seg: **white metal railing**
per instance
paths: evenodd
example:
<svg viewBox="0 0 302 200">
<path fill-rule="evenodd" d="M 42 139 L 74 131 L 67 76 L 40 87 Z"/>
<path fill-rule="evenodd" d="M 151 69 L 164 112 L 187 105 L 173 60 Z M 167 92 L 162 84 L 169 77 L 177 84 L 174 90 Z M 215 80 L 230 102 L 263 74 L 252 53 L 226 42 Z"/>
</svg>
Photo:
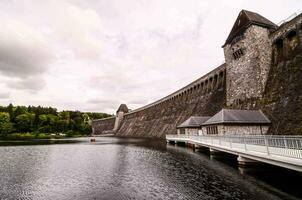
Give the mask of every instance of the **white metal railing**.
<svg viewBox="0 0 302 200">
<path fill-rule="evenodd" d="M 169 140 L 190 141 L 222 148 L 231 149 L 247 152 L 254 152 L 263 153 L 269 156 L 272 155 L 282 156 L 285 157 L 302 159 L 302 136 L 292 136 L 270 135 L 199 135 L 201 136 L 193 135 L 166 135 L 166 139 Z"/>
</svg>

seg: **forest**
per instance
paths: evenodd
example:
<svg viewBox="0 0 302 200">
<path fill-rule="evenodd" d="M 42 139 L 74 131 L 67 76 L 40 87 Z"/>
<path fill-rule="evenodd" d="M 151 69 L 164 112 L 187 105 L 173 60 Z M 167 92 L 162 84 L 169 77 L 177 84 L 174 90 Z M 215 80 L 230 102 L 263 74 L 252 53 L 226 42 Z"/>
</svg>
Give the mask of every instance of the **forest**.
<svg viewBox="0 0 302 200">
<path fill-rule="evenodd" d="M 29 138 L 60 138 L 63 136 L 71 137 L 74 136 L 89 135 L 91 132 L 91 120 L 95 119 L 99 119 L 111 116 L 111 115 L 104 113 L 89 112 L 71 111 L 59 111 L 55 108 L 51 107 L 33 106 L 14 106 L 12 103 L 7 106 L 0 106 L 0 137 L 3 138 L 13 139 L 18 138 L 24 139 Z"/>
</svg>

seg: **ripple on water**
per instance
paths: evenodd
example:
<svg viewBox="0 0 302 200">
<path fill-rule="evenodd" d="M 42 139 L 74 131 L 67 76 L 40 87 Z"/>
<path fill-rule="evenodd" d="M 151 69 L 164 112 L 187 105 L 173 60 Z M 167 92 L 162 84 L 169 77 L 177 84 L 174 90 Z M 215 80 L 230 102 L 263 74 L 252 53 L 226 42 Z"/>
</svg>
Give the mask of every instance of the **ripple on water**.
<svg viewBox="0 0 302 200">
<path fill-rule="evenodd" d="M 98 142 L 91 144 L 87 142 L 55 145 L 20 146 L 0 147 L 0 180 L 1 184 L 0 193 L 1 198 L 8 199 L 70 199 L 74 200 L 81 199 L 108 199 L 112 200 L 145 199 L 187 199 L 191 200 L 198 199 L 245 199 L 249 200 L 264 199 L 279 199 L 274 193 L 239 175 L 237 170 L 229 166 L 210 160 L 207 155 L 197 154 L 182 148 L 159 146 L 152 146 L 150 141 L 136 140 L 126 140 L 127 142 L 114 138 L 97 138 Z"/>
</svg>

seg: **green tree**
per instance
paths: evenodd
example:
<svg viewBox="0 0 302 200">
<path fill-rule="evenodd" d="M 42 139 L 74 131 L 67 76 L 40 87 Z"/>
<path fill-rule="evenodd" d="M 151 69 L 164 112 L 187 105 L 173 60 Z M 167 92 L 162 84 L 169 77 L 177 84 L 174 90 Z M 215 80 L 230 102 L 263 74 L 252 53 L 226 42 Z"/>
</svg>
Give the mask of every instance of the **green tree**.
<svg viewBox="0 0 302 200">
<path fill-rule="evenodd" d="M 38 119 L 39 117 L 39 126 L 44 126 L 48 125 L 48 118 L 46 114 L 43 114 L 39 115 Z"/>
<path fill-rule="evenodd" d="M 58 117 L 57 116 L 52 114 L 48 114 L 47 116 L 48 120 L 49 128 L 50 129 L 49 132 L 56 132 L 58 131 L 57 128 Z"/>
<path fill-rule="evenodd" d="M 17 106 L 14 111 L 14 118 L 13 116 L 14 119 L 19 115 L 27 113 L 27 108 L 24 106 Z"/>
<path fill-rule="evenodd" d="M 14 114 L 14 108 L 12 103 L 10 103 L 7 107 L 7 112 L 9 113 L 10 117 L 10 121 L 12 121 Z"/>
<path fill-rule="evenodd" d="M 0 112 L 0 134 L 3 136 L 5 136 L 13 131 L 13 125 L 10 121 L 10 116 L 8 112 Z"/>
<path fill-rule="evenodd" d="M 19 115 L 18 115 L 15 120 L 16 122 L 16 126 L 18 131 L 23 132 L 28 132 L 33 131 L 33 127 L 35 116 L 35 114 L 27 113 Z"/>
</svg>

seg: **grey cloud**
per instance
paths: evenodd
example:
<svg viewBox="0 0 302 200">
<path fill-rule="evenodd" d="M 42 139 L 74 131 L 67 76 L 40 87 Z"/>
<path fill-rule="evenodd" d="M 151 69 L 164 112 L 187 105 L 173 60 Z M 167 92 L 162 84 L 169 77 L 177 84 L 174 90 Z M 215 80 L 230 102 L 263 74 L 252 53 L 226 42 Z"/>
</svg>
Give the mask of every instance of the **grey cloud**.
<svg viewBox="0 0 302 200">
<path fill-rule="evenodd" d="M 37 77 L 31 77 L 29 78 L 16 80 L 12 80 L 6 81 L 6 83 L 7 87 L 15 89 L 24 90 L 28 90 L 32 92 L 35 92 L 40 90 L 46 85 L 46 81 L 45 83 L 44 79 Z"/>
<path fill-rule="evenodd" d="M 0 93 L 0 99 L 6 99 L 10 97 L 10 94 L 7 92 L 2 92 L 4 93 Z"/>
<path fill-rule="evenodd" d="M 47 71 L 48 66 L 54 58 L 54 53 L 52 52 L 50 47 L 42 36 L 38 32 L 31 29 L 31 28 L 20 22 L 12 20 L 8 20 L 1 22 L 0 19 L 1 24 L 0 37 L 0 70 L 4 76 L 5 75 L 13 77 L 26 78 L 33 75 L 38 75 L 43 73 Z"/>
<path fill-rule="evenodd" d="M 119 102 L 119 101 L 115 99 L 116 100 L 110 100 L 107 98 L 93 98 L 88 100 L 85 102 L 91 105 L 88 107 L 94 108 L 96 110 L 110 110 L 112 111 L 116 110 L 118 106 L 121 102 Z"/>
</svg>

